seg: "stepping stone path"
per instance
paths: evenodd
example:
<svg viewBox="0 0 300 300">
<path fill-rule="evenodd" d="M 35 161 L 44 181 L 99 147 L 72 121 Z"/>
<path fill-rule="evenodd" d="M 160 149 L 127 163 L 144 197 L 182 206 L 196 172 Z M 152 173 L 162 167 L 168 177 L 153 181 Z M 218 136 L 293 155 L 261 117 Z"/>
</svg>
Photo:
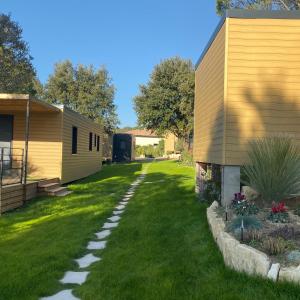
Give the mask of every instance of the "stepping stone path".
<svg viewBox="0 0 300 300">
<path fill-rule="evenodd" d="M 109 230 L 103 230 L 101 231 L 96 233 L 97 238 L 99 239 L 103 239 L 107 237 L 111 234 L 111 231 Z"/>
<path fill-rule="evenodd" d="M 86 268 L 88 267 L 95 262 L 99 261 L 102 259 L 95 256 L 91 253 L 88 254 L 79 259 L 74 260 L 78 263 L 80 269 L 81 268 Z"/>
<path fill-rule="evenodd" d="M 79 272 L 67 271 L 64 276 L 60 281 L 61 283 L 66 284 L 78 284 L 80 285 L 85 282 L 87 277 L 90 272 L 85 271 L 83 272 Z"/>
<path fill-rule="evenodd" d="M 121 215 L 124 211 L 124 210 L 130 199 L 134 194 L 136 189 L 140 183 L 145 179 L 146 173 L 148 167 L 146 167 L 141 176 L 132 183 L 130 188 L 128 191 L 116 207 L 112 214 L 114 215 L 108 218 L 106 223 L 103 224 L 101 231 L 95 233 L 98 240 L 96 241 L 90 241 L 87 246 L 87 250 L 101 250 L 105 249 L 107 243 L 104 239 L 108 237 L 111 233 L 111 230 L 119 225 L 119 221 L 121 220 Z M 81 270 L 87 268 L 92 264 L 101 260 L 101 258 L 94 255 L 94 254 L 90 252 L 80 258 L 75 260 L 79 267 L 79 271 L 67 271 L 64 275 L 64 277 L 59 281 L 64 284 L 76 284 L 80 285 L 85 282 L 90 272 Z M 39 300 L 81 300 L 74 296 L 71 289 L 67 289 L 63 290 L 52 296 L 41 298 Z"/>
<path fill-rule="evenodd" d="M 90 241 L 87 247 L 88 250 L 101 250 L 105 248 L 106 246 L 106 241 Z"/>
</svg>

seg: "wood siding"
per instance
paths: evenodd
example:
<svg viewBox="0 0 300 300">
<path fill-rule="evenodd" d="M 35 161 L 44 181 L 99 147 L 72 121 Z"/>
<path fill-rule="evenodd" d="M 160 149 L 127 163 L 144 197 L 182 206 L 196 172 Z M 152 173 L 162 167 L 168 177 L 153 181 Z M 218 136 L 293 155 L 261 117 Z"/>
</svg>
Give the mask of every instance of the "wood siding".
<svg viewBox="0 0 300 300">
<path fill-rule="evenodd" d="M 228 61 L 226 115 L 225 154 L 225 165 L 241 165 L 247 161 L 247 146 L 250 139 L 278 134 L 288 134 L 300 143 L 300 24 L 300 20 L 278 19 L 244 19 L 228 18 Z"/>
<path fill-rule="evenodd" d="M 44 178 L 61 177 L 61 168 L 62 150 L 61 143 L 62 113 L 58 112 L 32 112 L 30 118 L 30 129 L 28 151 L 28 166 L 29 176 L 37 178 Z M 13 143 L 13 148 L 25 148 L 24 140 L 25 138 L 25 112 L 14 112 Z"/>
<path fill-rule="evenodd" d="M 221 164 L 223 161 L 224 114 L 224 101 L 225 56 L 226 49 L 225 45 L 226 27 L 226 22 L 225 22 L 195 72 L 195 107 L 194 112 L 195 116 L 194 121 L 194 143 L 193 148 L 195 161 Z"/>
<path fill-rule="evenodd" d="M 102 144 L 103 138 L 102 133 L 102 129 L 99 125 L 84 117 L 64 107 L 63 116 L 63 128 L 62 133 L 63 137 L 62 150 L 62 174 L 61 179 L 62 183 L 70 182 L 90 175 L 100 170 L 102 163 Z M 74 126 L 78 128 L 78 133 L 77 154 L 72 154 L 72 127 Z M 100 136 L 100 148 L 98 153 L 97 148 L 94 144 L 94 135 Z M 93 144 L 92 151 L 89 151 L 89 133 L 93 132 Z"/>
</svg>

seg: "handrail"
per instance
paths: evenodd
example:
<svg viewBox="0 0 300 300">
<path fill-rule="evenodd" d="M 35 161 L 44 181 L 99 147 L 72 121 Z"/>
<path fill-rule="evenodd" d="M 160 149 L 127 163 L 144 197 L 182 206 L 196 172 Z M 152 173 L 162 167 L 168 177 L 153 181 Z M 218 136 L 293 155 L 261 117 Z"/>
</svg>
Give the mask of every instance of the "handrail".
<svg viewBox="0 0 300 300">
<path fill-rule="evenodd" d="M 4 186 L 12 184 L 21 183 L 23 182 L 24 170 L 24 149 L 22 148 L 18 148 L 0 147 L 0 189 Z M 5 151 L 8 150 L 10 151 Z"/>
</svg>

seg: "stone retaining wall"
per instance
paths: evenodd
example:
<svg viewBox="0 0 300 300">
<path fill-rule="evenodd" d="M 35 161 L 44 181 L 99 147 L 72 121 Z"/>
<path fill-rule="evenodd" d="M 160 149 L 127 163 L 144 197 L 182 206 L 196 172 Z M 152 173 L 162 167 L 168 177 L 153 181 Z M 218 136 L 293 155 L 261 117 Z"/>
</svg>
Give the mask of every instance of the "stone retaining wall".
<svg viewBox="0 0 300 300">
<path fill-rule="evenodd" d="M 213 236 L 224 258 L 225 265 L 237 271 L 245 272 L 250 275 L 259 275 L 274 280 L 274 281 L 281 280 L 291 281 L 300 283 L 300 267 L 280 268 L 280 264 L 272 264 L 270 259 L 266 254 L 251 247 L 241 243 L 225 231 L 225 224 L 222 218 L 217 215 L 216 208 L 219 206 L 216 200 L 207 210 L 207 219 Z"/>
</svg>

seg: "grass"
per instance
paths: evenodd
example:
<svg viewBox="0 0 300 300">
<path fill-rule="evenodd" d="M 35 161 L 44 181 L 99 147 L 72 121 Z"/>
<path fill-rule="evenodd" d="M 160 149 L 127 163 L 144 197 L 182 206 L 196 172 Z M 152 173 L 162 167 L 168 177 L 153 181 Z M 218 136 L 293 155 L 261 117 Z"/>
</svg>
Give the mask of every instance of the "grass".
<svg viewBox="0 0 300 300">
<path fill-rule="evenodd" d="M 126 165 L 105 166 L 102 171 L 70 186 L 73 193 L 67 197 L 61 198 L 46 197 L 31 202 L 25 207 L 0 217 L 0 300 L 25 299 L 34 299 L 54 293 L 62 289 L 62 285 L 58 281 L 63 275 L 66 270 L 71 270 L 77 268 L 72 258 L 77 258 L 84 254 L 87 242 L 94 237 L 93 233 L 99 230 L 107 217 L 109 217 L 113 208 L 142 168 L 142 164 L 130 164 Z"/>
<path fill-rule="evenodd" d="M 219 299 L 299 299 L 300 288 L 291 284 L 273 282 L 237 273 L 226 268 L 209 231 L 206 219 L 206 205 L 197 202 L 194 193 L 194 172 L 192 168 L 181 166 L 173 162 L 158 162 L 151 164 L 145 181 L 150 182 L 141 184 L 135 195 L 130 201 L 119 225 L 108 239 L 107 249 L 94 253 L 101 256 L 102 260 L 87 268 L 91 272 L 86 283 L 81 286 L 67 286 L 74 288 L 74 294 L 84 300 L 94 299 L 117 300 L 162 300 Z M 41 296 L 50 295 L 63 288 L 58 282 L 65 270 L 77 270 L 73 260 L 86 252 L 85 248 L 87 243 L 110 215 L 114 206 L 142 168 L 140 164 L 106 166 L 102 172 L 71 186 L 75 193 L 65 198 L 52 198 L 34 202 L 25 208 L 0 218 L 0 299 L 36 299 Z"/>
</svg>

